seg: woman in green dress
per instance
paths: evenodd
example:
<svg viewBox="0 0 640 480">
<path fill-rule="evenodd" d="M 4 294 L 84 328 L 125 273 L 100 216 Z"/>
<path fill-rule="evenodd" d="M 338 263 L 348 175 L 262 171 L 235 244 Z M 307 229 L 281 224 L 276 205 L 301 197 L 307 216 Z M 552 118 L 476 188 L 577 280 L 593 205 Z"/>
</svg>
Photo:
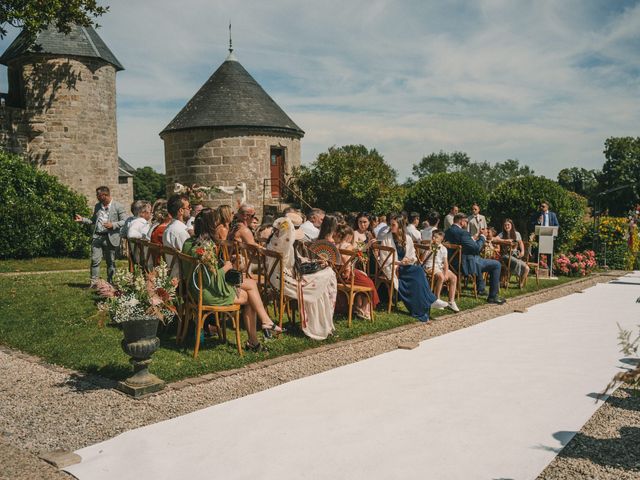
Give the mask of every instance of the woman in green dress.
<svg viewBox="0 0 640 480">
<path fill-rule="evenodd" d="M 264 308 L 256 283 L 253 279 L 245 278 L 240 286 L 236 288 L 225 281 L 225 275 L 232 267 L 232 263 L 227 261 L 222 266 L 217 265 L 204 277 L 203 303 L 207 305 L 221 306 L 235 304 L 244 305 L 243 318 L 249 339 L 245 348 L 257 351 L 263 349 L 256 336 L 256 315 L 260 321 L 265 338 L 270 338 L 273 333 L 280 334 L 283 330 L 273 322 Z M 194 222 L 194 237 L 187 240 L 183 246 L 183 253 L 196 257 L 201 257 L 200 253 L 212 245 L 216 225 L 214 209 L 206 208 L 199 213 Z M 189 287 L 193 294 L 198 294 L 195 277 L 191 271 L 186 271 Z"/>
</svg>

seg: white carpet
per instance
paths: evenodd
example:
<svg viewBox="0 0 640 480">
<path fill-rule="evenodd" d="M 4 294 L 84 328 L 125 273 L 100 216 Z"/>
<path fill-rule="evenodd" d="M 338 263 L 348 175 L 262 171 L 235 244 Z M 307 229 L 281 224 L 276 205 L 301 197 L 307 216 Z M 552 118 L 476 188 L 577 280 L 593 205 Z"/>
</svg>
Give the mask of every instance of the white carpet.
<svg viewBox="0 0 640 480">
<path fill-rule="evenodd" d="M 585 291 L 530 308 L 526 314 L 514 313 L 420 343 L 420 347 L 410 351 L 400 350 L 289 383 L 262 392 L 119 435 L 112 439 L 77 451 L 83 462 L 65 469 L 80 479 L 280 479 L 534 479 L 600 406 L 590 395 L 601 391 L 621 366 L 616 321 L 629 330 L 639 324 L 640 273 L 621 278 L 620 283 L 600 284 Z"/>
</svg>

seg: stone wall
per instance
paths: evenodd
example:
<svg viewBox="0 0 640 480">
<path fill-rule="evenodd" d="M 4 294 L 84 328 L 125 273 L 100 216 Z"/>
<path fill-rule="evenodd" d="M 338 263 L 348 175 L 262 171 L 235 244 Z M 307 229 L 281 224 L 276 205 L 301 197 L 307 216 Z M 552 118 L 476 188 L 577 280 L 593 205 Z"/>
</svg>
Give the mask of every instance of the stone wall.
<svg viewBox="0 0 640 480">
<path fill-rule="evenodd" d="M 10 85 L 10 89 L 19 87 L 23 122 L 20 128 L 26 135 L 26 150 L 22 152 L 30 162 L 42 168 L 76 191 L 86 196 L 91 206 L 95 201 L 95 187 L 107 184 L 114 192 L 114 197 L 128 207 L 133 198 L 132 185 L 118 183 L 118 165 L 116 111 L 115 68 L 102 60 L 78 57 L 60 58 L 39 55 L 19 59 L 9 66 L 9 77 L 19 78 L 22 85 Z M 5 113 L 0 120 L 4 122 L 0 130 L 0 142 L 6 146 L 20 144 L 20 139 L 15 135 L 7 134 L 3 141 L 2 132 L 16 131 L 16 127 L 11 127 L 9 117 L 15 119 L 17 108 L 5 106 Z M 15 92 L 9 91 L 9 99 L 16 100 Z"/>
<path fill-rule="evenodd" d="M 270 177 L 270 148 L 282 148 L 285 152 L 285 174 L 290 174 L 292 169 L 300 166 L 300 139 L 292 136 L 283 136 L 263 135 L 240 129 L 226 130 L 198 129 L 193 130 L 169 132 L 162 134 L 165 148 L 165 160 L 168 194 L 172 191 L 175 182 L 190 185 L 194 183 L 206 186 L 234 186 L 240 182 L 246 182 L 248 202 L 254 205 L 261 216 L 262 213 L 263 180 Z M 211 195 L 205 203 L 209 206 L 215 207 L 224 204 L 232 204 L 230 195 L 218 193 Z M 270 188 L 266 194 L 270 196 Z"/>
</svg>

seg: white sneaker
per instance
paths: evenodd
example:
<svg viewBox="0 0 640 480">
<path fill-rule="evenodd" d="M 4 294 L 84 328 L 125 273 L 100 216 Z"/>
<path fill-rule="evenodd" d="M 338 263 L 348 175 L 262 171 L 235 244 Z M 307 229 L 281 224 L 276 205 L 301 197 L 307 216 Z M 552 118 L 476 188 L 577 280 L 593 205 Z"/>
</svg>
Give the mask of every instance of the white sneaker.
<svg viewBox="0 0 640 480">
<path fill-rule="evenodd" d="M 448 305 L 448 303 L 440 299 L 437 299 L 432 305 L 433 308 L 440 310 L 446 308 Z"/>
<path fill-rule="evenodd" d="M 457 312 L 461 311 L 460 310 L 455 301 L 452 301 L 447 304 L 448 308 L 457 313 Z"/>
</svg>

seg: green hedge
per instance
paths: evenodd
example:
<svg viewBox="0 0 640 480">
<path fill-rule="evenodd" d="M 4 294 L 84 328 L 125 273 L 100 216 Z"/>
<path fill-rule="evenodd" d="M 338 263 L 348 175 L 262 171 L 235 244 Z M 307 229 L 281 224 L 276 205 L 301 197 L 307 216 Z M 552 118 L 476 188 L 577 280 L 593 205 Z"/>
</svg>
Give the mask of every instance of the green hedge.
<svg viewBox="0 0 640 480">
<path fill-rule="evenodd" d="M 560 251 L 572 251 L 585 233 L 585 221 L 587 202 L 584 197 L 564 189 L 556 182 L 540 176 L 524 176 L 505 181 L 496 188 L 489 196 L 488 211 L 497 229 L 505 218 L 513 219 L 517 229 L 523 236 L 528 235 L 533 230 L 532 223 L 541 201 L 545 200 L 549 202 L 551 211 L 556 213 L 560 226 L 557 244 Z"/>
<path fill-rule="evenodd" d="M 90 214 L 85 197 L 74 192 L 47 173 L 32 166 L 20 157 L 0 150 L 0 228 L 0 258 L 27 258 L 41 256 L 87 256 L 89 246 L 89 236 L 85 228 L 75 222 L 73 217 L 76 213 L 86 216 Z"/>
<path fill-rule="evenodd" d="M 422 178 L 410 186 L 405 202 L 406 211 L 415 211 L 425 216 L 432 209 L 445 216 L 453 205 L 457 205 L 461 212 L 470 214 L 472 203 L 478 203 L 482 210 L 486 210 L 487 202 L 487 194 L 485 189 L 473 179 L 464 173 L 457 172 L 453 173 L 437 173 Z"/>
</svg>

